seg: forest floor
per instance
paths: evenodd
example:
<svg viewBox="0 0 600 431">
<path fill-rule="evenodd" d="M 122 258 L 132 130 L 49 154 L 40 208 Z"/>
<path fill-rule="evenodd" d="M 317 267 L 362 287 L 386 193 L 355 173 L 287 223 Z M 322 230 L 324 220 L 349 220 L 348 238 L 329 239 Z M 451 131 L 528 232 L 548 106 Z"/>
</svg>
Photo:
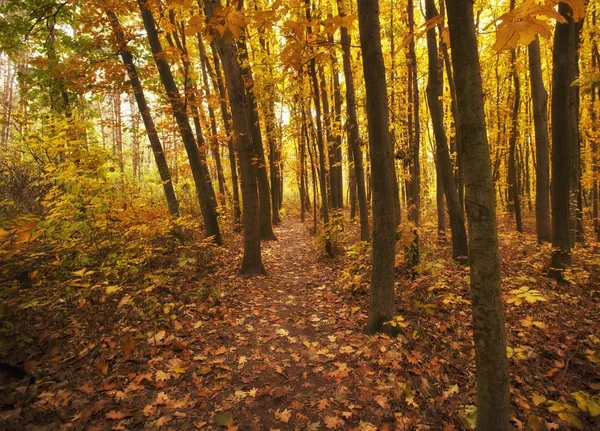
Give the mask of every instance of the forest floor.
<svg viewBox="0 0 600 431">
<path fill-rule="evenodd" d="M 397 305 L 400 334 L 395 339 L 384 335 L 368 336 L 363 333 L 368 301 L 368 268 L 343 243 L 338 259 L 327 259 L 305 225 L 291 218 L 276 229 L 277 241 L 262 243 L 267 276 L 243 277 L 236 273 L 241 259 L 239 244 L 218 250 L 192 249 L 192 256 L 172 261 L 166 249 L 160 267 L 137 278 L 136 283 L 113 285 L 108 276 L 84 270 L 71 273 L 67 291 L 57 291 L 51 282 L 28 285 L 4 300 L 11 308 L 6 315 L 12 324 L 3 337 L 4 361 L 22 365 L 34 379 L 2 377 L 0 388 L 0 429 L 21 430 L 128 430 L 145 429 L 310 430 L 343 429 L 356 430 L 469 429 L 474 421 L 475 387 L 467 268 L 451 261 L 447 249 L 424 237 L 424 262 L 413 277 L 398 269 Z M 544 277 L 550 248 L 538 246 L 532 238 L 506 235 L 501 238 L 513 408 L 512 423 L 518 429 L 600 429 L 599 405 L 600 320 L 597 248 L 581 251 L 571 285 L 557 284 Z"/>
</svg>

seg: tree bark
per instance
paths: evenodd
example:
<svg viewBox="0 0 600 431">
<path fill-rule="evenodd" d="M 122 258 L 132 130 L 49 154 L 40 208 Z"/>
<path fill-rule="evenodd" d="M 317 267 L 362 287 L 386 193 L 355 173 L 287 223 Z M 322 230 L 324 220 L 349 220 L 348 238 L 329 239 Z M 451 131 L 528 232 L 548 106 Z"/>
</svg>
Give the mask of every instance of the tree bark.
<svg viewBox="0 0 600 431">
<path fill-rule="evenodd" d="M 511 132 L 509 140 L 509 155 L 508 178 L 508 183 L 510 190 L 509 196 L 512 197 L 511 203 L 514 210 L 516 223 L 517 232 L 523 233 L 521 213 L 520 197 L 519 176 L 517 167 L 516 150 L 518 135 L 518 117 L 521 97 L 520 82 L 516 63 L 517 59 L 516 54 L 516 50 L 512 49 L 511 54 L 512 70 L 514 90 L 514 97 L 512 114 L 511 119 Z M 515 0 L 511 0 L 511 10 L 514 9 L 514 4 Z"/>
<path fill-rule="evenodd" d="M 553 248 L 551 266 L 549 273 L 551 277 L 562 280 L 564 271 L 571 263 L 571 228 L 569 182 L 570 176 L 571 137 L 569 124 L 570 116 L 568 101 L 569 97 L 570 78 L 568 57 L 569 53 L 569 36 L 570 6 L 560 2 L 558 11 L 569 21 L 565 24 L 557 22 L 554 37 L 553 58 L 552 93 L 552 180 L 551 184 L 552 198 L 552 244 Z"/>
<path fill-rule="evenodd" d="M 373 211 L 373 242 L 371 288 L 369 314 L 366 332 L 371 333 L 381 331 L 385 322 L 393 319 L 394 309 L 394 279 L 396 220 L 394 196 L 394 183 L 395 179 L 393 151 L 389 126 L 389 114 L 385 70 L 381 42 L 378 0 L 358 0 L 358 9 L 360 36 L 367 101 L 367 110 L 369 137 L 371 147 L 370 156 L 372 169 Z"/>
<path fill-rule="evenodd" d="M 231 108 L 233 123 L 233 138 L 236 143 L 240 162 L 240 169 L 242 188 L 244 245 L 244 253 L 241 269 L 241 274 L 262 274 L 266 272 L 262 263 L 258 214 L 259 213 L 256 171 L 252 161 L 256 155 L 250 131 L 246 95 L 241 67 L 236 56 L 235 47 L 220 37 L 215 36 L 214 40 L 222 62 Z M 214 14 L 214 10 L 221 7 L 220 0 L 204 0 L 205 13 L 209 20 Z"/>
<path fill-rule="evenodd" d="M 346 88 L 346 107 L 349 150 L 353 156 L 355 179 L 357 188 L 356 189 L 359 207 L 360 225 L 361 241 L 370 241 L 370 236 L 368 214 L 368 205 L 365 181 L 365 173 L 363 165 L 363 157 L 360 142 L 359 127 L 357 117 L 354 78 L 352 72 L 350 47 L 351 43 L 351 36 L 348 27 L 341 27 L 341 41 L 343 53 L 343 65 Z M 337 0 L 338 13 L 341 18 L 346 16 L 342 0 Z"/>
<path fill-rule="evenodd" d="M 128 76 L 136 101 L 139 112 L 142 118 L 163 186 L 170 214 L 175 217 L 179 215 L 179 204 L 175 192 L 164 150 L 160 141 L 143 89 L 136 67 L 134 63 L 133 56 L 127 45 L 127 42 L 122 28 L 115 13 L 111 10 L 105 10 L 118 46 L 119 53 L 125 66 Z"/>
<path fill-rule="evenodd" d="M 222 240 L 218 223 L 215 196 L 207 166 L 202 161 L 189 121 L 184 101 L 180 95 L 169 65 L 165 57 L 159 38 L 154 19 L 151 12 L 147 7 L 145 0 L 138 0 L 138 4 L 156 65 L 162 82 L 168 96 L 188 157 L 204 222 L 207 235 L 214 238 L 215 243 L 221 244 Z"/>
<path fill-rule="evenodd" d="M 437 48 L 436 31 L 434 27 L 427 32 L 428 57 L 429 61 L 427 94 L 430 113 L 432 120 L 436 144 L 436 163 L 439 167 L 438 174 L 448 207 L 452 240 L 452 252 L 455 259 L 468 256 L 468 248 L 464 217 L 453 176 L 453 169 L 451 161 L 445 132 L 442 100 L 443 92 L 443 86 Z M 426 16 L 429 20 L 437 15 L 434 0 L 426 0 Z"/>
<path fill-rule="evenodd" d="M 260 121 L 258 113 L 258 107 L 253 87 L 253 76 L 250 64 L 245 37 L 243 35 L 237 43 L 237 52 L 239 56 L 242 75 L 246 92 L 246 97 L 248 121 L 256 158 L 253 163 L 257 173 L 259 196 L 259 220 L 260 236 L 262 240 L 275 240 L 277 239 L 273 231 L 271 213 L 271 193 L 277 192 L 270 189 L 267 173 L 266 164 L 262 139 Z"/>
<path fill-rule="evenodd" d="M 327 254 L 332 258 L 334 254 L 333 245 L 328 233 L 329 227 L 329 220 L 328 197 L 326 179 L 325 154 L 325 149 L 323 137 L 323 133 L 322 116 L 320 94 L 316 65 L 316 61 L 314 55 L 310 60 L 309 66 L 311 81 L 313 89 L 313 98 L 315 106 L 316 118 L 317 143 L 319 155 L 319 181 L 321 192 L 322 210 L 325 232 L 325 247 Z M 311 0 L 305 0 L 306 14 L 306 18 L 310 23 L 311 19 Z M 310 25 L 306 30 L 309 35 L 312 31 Z"/>
<path fill-rule="evenodd" d="M 536 147 L 535 151 L 537 164 L 536 175 L 536 226 L 538 243 L 551 242 L 550 203 L 549 147 L 548 126 L 548 114 L 547 110 L 548 98 L 548 94 L 544 86 L 541 65 L 539 35 L 528 47 L 530 76 L 532 93 L 534 123 Z"/>
<path fill-rule="evenodd" d="M 505 328 L 502 299 L 496 216 L 496 205 L 485 119 L 483 92 L 476 34 L 474 25 L 473 4 L 472 0 L 446 0 L 454 70 L 461 70 L 461 77 L 455 79 L 460 135 L 461 154 L 465 179 L 465 198 L 469 229 L 469 246 L 471 289 L 473 317 L 473 332 L 475 345 L 477 392 L 477 431 L 509 431 L 510 397 L 507 367 Z"/>
</svg>

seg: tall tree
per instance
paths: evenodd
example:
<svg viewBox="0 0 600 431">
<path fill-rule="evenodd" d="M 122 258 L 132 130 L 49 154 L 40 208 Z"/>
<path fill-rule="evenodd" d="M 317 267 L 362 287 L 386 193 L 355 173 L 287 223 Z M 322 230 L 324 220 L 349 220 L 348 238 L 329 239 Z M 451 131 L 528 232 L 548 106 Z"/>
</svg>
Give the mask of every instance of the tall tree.
<svg viewBox="0 0 600 431">
<path fill-rule="evenodd" d="M 104 10 L 109 20 L 119 53 L 125 66 L 128 76 L 136 101 L 138 109 L 144 123 L 146 131 L 159 173 L 167 201 L 169 211 L 172 216 L 177 216 L 179 213 L 179 204 L 176 197 L 166 157 L 155 126 L 134 61 L 133 56 L 128 46 L 125 35 L 117 16 L 112 10 Z"/>
<path fill-rule="evenodd" d="M 473 332 L 475 344 L 477 391 L 477 431 L 509 431 L 510 402 L 504 317 L 501 293 L 500 264 L 499 259 L 495 196 L 485 119 L 483 91 L 472 0 L 446 0 L 454 70 L 461 70 L 460 79 L 455 79 L 458 112 L 460 121 L 458 125 L 465 180 L 465 199 L 468 222 L 470 269 L 473 323 Z"/>
<path fill-rule="evenodd" d="M 428 59 L 429 60 L 427 94 L 429 109 L 431 115 L 436 144 L 436 162 L 439 167 L 438 171 L 448 207 L 452 240 L 453 258 L 458 258 L 468 256 L 468 248 L 464 217 L 453 176 L 453 167 L 449 152 L 445 130 L 442 100 L 443 92 L 443 85 L 438 53 L 435 27 L 431 27 L 427 33 Z M 434 0 L 425 0 L 426 16 L 429 21 L 438 15 Z"/>
<path fill-rule="evenodd" d="M 235 47 L 230 43 L 224 40 L 217 31 L 212 31 L 222 64 L 225 76 L 233 122 L 233 139 L 237 147 L 240 164 L 240 169 L 242 188 L 243 216 L 244 254 L 242 261 L 241 274 L 264 274 L 265 270 L 262 261 L 260 243 L 257 174 L 252 162 L 256 156 L 250 129 L 244 81 L 241 68 L 236 55 Z M 209 20 L 209 31 L 218 20 L 211 22 L 215 15 L 215 11 L 221 8 L 220 0 L 204 0 L 205 12 L 206 16 Z"/>
<path fill-rule="evenodd" d="M 552 180 L 551 184 L 552 198 L 552 244 L 553 248 L 551 266 L 549 275 L 557 279 L 562 279 L 564 270 L 571 265 L 571 225 L 570 202 L 570 169 L 571 143 L 569 109 L 569 88 L 571 84 L 569 66 L 569 30 L 572 12 L 570 6 L 560 2 L 558 11 L 566 19 L 564 23 L 557 21 L 554 36 L 552 86 Z"/>
<path fill-rule="evenodd" d="M 536 156 L 536 227 L 538 242 L 551 242 L 550 203 L 549 147 L 548 126 L 548 114 L 547 110 L 548 100 L 548 94 L 545 88 L 542 74 L 540 48 L 539 35 L 535 39 L 528 47 L 530 76 L 536 148 L 535 152 Z"/>
<path fill-rule="evenodd" d="M 509 140 L 509 155 L 508 174 L 509 196 L 510 206 L 515 214 L 516 226 L 519 233 L 523 233 L 523 227 L 522 223 L 520 197 L 519 176 L 516 154 L 519 129 L 518 121 L 521 98 L 521 86 L 517 66 L 517 56 L 516 49 L 511 49 L 511 55 L 512 75 L 514 90 L 513 108 L 511 118 L 511 130 Z M 510 0 L 511 10 L 515 9 L 515 0 Z"/>
<path fill-rule="evenodd" d="M 217 244 L 222 244 L 222 239 L 218 224 L 215 193 L 210 178 L 207 165 L 202 158 L 191 128 L 185 107 L 185 103 L 179 92 L 168 62 L 165 57 L 159 37 L 154 18 L 145 0 L 137 0 L 153 55 L 161 80 L 165 89 L 187 153 L 207 234 L 212 237 Z"/>
<path fill-rule="evenodd" d="M 392 319 L 394 311 L 394 278 L 396 215 L 394 197 L 394 183 L 395 179 L 393 151 L 389 126 L 389 114 L 385 70 L 381 42 L 378 0 L 358 0 L 359 26 L 367 100 L 367 108 L 369 139 L 371 148 L 370 155 L 372 170 L 373 212 L 373 242 L 371 288 L 367 333 L 373 333 L 381 330 L 385 322 Z"/>
<path fill-rule="evenodd" d="M 343 62 L 344 76 L 346 87 L 346 107 L 348 138 L 349 152 L 353 157 L 356 187 L 359 209 L 361 241 L 369 241 L 370 237 L 369 226 L 367 201 L 365 183 L 365 174 L 363 164 L 363 157 L 360 142 L 359 127 L 357 118 L 355 89 L 351 63 L 351 36 L 348 27 L 342 26 L 340 30 L 341 34 L 341 42 L 343 53 Z M 341 18 L 345 17 L 346 13 L 343 6 L 343 0 L 337 0 L 338 13 Z"/>
</svg>

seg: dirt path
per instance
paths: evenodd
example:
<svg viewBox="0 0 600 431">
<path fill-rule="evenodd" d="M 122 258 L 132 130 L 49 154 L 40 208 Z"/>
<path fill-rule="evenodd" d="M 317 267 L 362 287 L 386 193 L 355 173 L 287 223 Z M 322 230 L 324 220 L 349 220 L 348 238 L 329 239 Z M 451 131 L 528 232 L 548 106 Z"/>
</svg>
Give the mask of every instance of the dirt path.
<svg viewBox="0 0 600 431">
<path fill-rule="evenodd" d="M 279 241 L 265 243 L 263 256 L 269 276 L 244 279 L 242 287 L 230 294 L 234 300 L 228 322 L 208 335 L 207 340 L 212 346 L 222 341 L 222 348 L 217 352 L 207 352 L 204 363 L 227 372 L 222 382 L 216 381 L 213 393 L 218 393 L 214 400 L 205 400 L 208 415 L 202 415 L 201 421 L 214 422 L 209 412 L 221 410 L 241 429 L 345 429 L 359 426 L 364 409 L 361 393 L 361 379 L 367 377 L 371 380 L 374 373 L 363 359 L 371 353 L 365 343 L 369 339 L 360 332 L 365 317 L 358 309 L 345 304 L 341 296 L 335 293 L 333 272 L 310 239 L 304 226 L 296 222 L 288 222 L 276 230 Z M 362 429 L 369 429 L 364 421 Z"/>
</svg>

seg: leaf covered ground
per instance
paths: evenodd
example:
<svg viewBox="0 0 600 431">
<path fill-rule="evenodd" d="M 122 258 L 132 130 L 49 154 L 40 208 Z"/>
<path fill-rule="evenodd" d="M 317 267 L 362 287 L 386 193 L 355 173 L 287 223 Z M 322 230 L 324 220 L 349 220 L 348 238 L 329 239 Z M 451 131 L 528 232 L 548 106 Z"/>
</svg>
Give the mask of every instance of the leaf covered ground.
<svg viewBox="0 0 600 431">
<path fill-rule="evenodd" d="M 262 243 L 267 276 L 249 278 L 238 275 L 241 249 L 234 236 L 228 239 L 229 248 L 212 248 L 201 242 L 171 248 L 159 242 L 143 267 L 126 277 L 112 277 L 100 268 L 83 268 L 65 273 L 48 261 L 34 270 L 13 262 L 3 266 L 3 288 L 2 362 L 21 365 L 33 379 L 2 377 L 0 428 L 14 430 L 134 430 L 138 429 L 317 430 L 338 429 L 371 430 L 469 430 L 476 414 L 474 369 L 467 268 L 451 261 L 448 246 L 424 235 L 422 263 L 413 274 L 403 269 L 402 254 L 398 257 L 396 337 L 363 335 L 368 301 L 368 247 L 353 245 L 357 228 L 349 224 L 340 236 L 340 256 L 334 260 L 327 259 L 305 225 L 290 218 L 275 230 L 279 241 Z M 556 284 L 545 277 L 550 247 L 538 245 L 531 236 L 502 235 L 501 250 L 503 265 L 513 410 L 512 423 L 518 429 L 600 429 L 600 360 L 599 261 L 597 243 L 577 250 L 570 284 Z M 27 258 L 35 259 L 34 238 Z"/>
</svg>

